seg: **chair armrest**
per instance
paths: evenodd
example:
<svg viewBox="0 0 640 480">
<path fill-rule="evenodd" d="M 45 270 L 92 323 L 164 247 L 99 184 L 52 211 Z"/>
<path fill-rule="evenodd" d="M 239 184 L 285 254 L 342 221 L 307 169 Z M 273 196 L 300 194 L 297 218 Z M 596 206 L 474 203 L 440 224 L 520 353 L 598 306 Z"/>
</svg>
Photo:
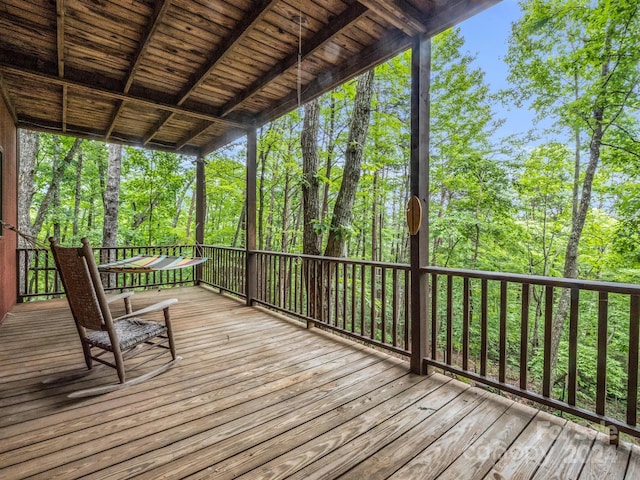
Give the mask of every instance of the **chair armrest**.
<svg viewBox="0 0 640 480">
<path fill-rule="evenodd" d="M 135 311 L 113 319 L 114 322 L 133 317 L 156 311 L 168 309 L 172 305 L 178 302 L 178 299 L 174 298 L 170 298 L 161 302 L 148 306 L 140 310 Z"/>
<path fill-rule="evenodd" d="M 135 293 L 132 291 L 125 291 L 127 292 L 122 292 L 118 294 L 111 294 L 106 296 L 107 303 L 110 304 L 118 300 L 123 299 L 124 300 L 125 310 L 128 315 L 132 312 L 132 308 L 131 303 L 129 299 Z"/>
</svg>

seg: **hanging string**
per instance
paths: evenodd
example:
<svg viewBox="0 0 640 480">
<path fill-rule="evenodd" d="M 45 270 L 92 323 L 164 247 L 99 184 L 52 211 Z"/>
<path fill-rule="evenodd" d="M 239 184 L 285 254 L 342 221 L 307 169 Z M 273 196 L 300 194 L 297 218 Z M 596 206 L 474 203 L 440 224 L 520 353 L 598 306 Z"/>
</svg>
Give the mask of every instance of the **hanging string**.
<svg viewBox="0 0 640 480">
<path fill-rule="evenodd" d="M 29 245 L 33 248 L 48 248 L 47 244 L 39 240 L 34 236 L 25 233 L 21 231 L 14 225 L 5 222 L 0 219 L 0 237 L 1 235 L 1 230 L 6 229 L 14 232 L 20 237 Z"/>
<path fill-rule="evenodd" d="M 302 49 L 302 0 L 299 0 L 299 11 L 298 22 L 299 26 L 298 39 L 298 51 L 297 74 L 297 95 L 298 107 L 302 106 L 301 105 L 301 88 L 302 84 L 301 75 Z"/>
</svg>

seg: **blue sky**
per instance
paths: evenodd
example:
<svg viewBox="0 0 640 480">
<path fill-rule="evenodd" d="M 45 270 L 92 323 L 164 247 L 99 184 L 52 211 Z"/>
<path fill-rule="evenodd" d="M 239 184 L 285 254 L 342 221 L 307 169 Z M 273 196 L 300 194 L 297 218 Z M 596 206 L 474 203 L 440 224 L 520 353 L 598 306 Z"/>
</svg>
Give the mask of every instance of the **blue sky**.
<svg viewBox="0 0 640 480">
<path fill-rule="evenodd" d="M 521 12 L 517 0 L 504 0 L 459 25 L 461 32 L 465 39 L 465 48 L 476 57 L 476 65 L 485 72 L 485 80 L 490 85 L 492 92 L 496 92 L 503 88 L 507 87 L 506 77 L 508 72 L 504 60 L 507 52 L 508 42 L 512 23 L 520 18 Z M 499 130 L 498 135 L 503 136 L 514 133 L 524 133 L 531 128 L 533 120 L 533 113 L 525 109 L 510 108 L 496 106 L 497 117 L 506 119 L 505 125 Z"/>
</svg>

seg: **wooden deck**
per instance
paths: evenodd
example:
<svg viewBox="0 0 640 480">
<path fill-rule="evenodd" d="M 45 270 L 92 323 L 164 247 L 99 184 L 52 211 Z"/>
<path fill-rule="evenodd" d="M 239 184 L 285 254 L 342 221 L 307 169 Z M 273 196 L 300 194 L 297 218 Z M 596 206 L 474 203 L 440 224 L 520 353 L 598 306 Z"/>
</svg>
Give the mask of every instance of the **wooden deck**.
<svg viewBox="0 0 640 480">
<path fill-rule="evenodd" d="M 70 400 L 65 396 L 73 390 L 115 380 L 115 373 L 109 369 L 96 370 L 85 380 L 66 385 L 44 386 L 42 379 L 84 368 L 74 327 L 65 300 L 18 305 L 0 328 L 0 479 L 35 478 L 138 478 L 273 479 L 277 478 L 358 479 L 480 479 L 640 479 L 640 448 L 627 445 L 612 448 L 604 435 L 438 374 L 426 378 L 409 374 L 407 363 L 358 345 L 242 305 L 236 301 L 201 288 L 193 287 L 134 295 L 136 307 L 167 297 L 176 296 L 181 302 L 172 308 L 179 354 L 184 358 L 174 369 L 143 384 L 98 397 Z"/>
</svg>

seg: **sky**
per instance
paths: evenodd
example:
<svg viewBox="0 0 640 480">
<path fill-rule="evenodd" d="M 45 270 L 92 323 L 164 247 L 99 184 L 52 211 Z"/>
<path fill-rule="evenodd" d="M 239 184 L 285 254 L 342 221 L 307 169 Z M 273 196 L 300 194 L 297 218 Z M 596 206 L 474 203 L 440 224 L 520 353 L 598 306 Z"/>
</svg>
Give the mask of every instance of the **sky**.
<svg viewBox="0 0 640 480">
<path fill-rule="evenodd" d="M 504 0 L 458 25 L 465 40 L 465 49 L 477 57 L 475 64 L 485 72 L 485 79 L 493 93 L 508 86 L 506 80 L 508 71 L 504 59 L 507 53 L 508 43 L 512 23 L 519 19 L 522 13 L 516 0 Z M 506 136 L 510 134 L 527 132 L 531 128 L 534 115 L 530 110 L 496 106 L 497 117 L 506 119 L 505 123 L 498 132 L 498 136 Z"/>
</svg>

